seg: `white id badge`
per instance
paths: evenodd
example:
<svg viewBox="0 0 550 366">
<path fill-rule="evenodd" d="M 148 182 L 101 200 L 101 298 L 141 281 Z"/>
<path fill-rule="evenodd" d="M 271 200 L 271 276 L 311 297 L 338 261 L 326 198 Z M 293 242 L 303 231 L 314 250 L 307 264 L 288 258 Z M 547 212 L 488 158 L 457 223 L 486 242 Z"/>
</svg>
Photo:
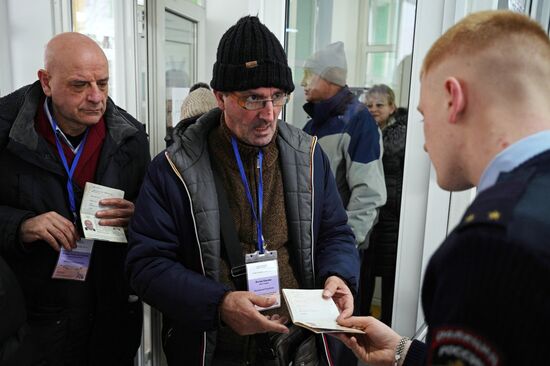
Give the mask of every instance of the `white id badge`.
<svg viewBox="0 0 550 366">
<path fill-rule="evenodd" d="M 248 290 L 262 296 L 275 296 L 277 300 L 273 306 L 266 308 L 255 306 L 259 310 L 266 310 L 280 307 L 280 291 L 278 271 L 277 251 L 265 251 L 263 255 L 258 252 L 245 255 L 245 259 L 247 279 Z"/>
<path fill-rule="evenodd" d="M 62 246 L 59 256 L 52 278 L 57 279 L 63 279 L 81 281 L 85 281 L 89 266 L 94 240 L 86 239 L 77 240 L 77 247 L 71 251 L 67 251 Z"/>
</svg>

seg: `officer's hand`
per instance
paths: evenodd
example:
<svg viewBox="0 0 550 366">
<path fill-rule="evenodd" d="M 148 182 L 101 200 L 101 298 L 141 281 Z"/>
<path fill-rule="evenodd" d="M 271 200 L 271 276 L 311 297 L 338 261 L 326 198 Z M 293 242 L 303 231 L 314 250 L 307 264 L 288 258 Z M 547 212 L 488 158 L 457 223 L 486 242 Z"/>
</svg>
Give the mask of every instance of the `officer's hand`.
<svg viewBox="0 0 550 366">
<path fill-rule="evenodd" d="M 288 328 L 284 325 L 288 320 L 284 317 L 277 316 L 267 317 L 261 314 L 254 306 L 267 307 L 271 306 L 276 302 L 275 298 L 259 296 L 251 292 L 245 291 L 234 291 L 226 294 L 220 306 L 220 312 L 221 320 L 240 335 L 248 335 L 258 333 L 269 332 L 288 333 Z"/>
<path fill-rule="evenodd" d="M 343 326 L 356 328 L 365 331 L 365 334 L 338 333 L 339 334 L 332 334 L 342 341 L 346 346 L 350 348 L 359 359 L 369 365 L 375 366 L 380 365 L 394 365 L 394 354 L 401 337 L 389 327 L 375 318 L 370 317 L 353 317 L 338 320 L 338 323 Z"/>
<path fill-rule="evenodd" d="M 41 240 L 45 241 L 55 250 L 60 252 L 60 245 L 68 251 L 76 247 L 76 241 L 80 238 L 74 225 L 72 222 L 54 211 L 51 211 L 26 220 L 21 224 L 19 234 L 21 242 L 26 244 Z"/>
<path fill-rule="evenodd" d="M 134 213 L 134 206 L 133 202 L 120 198 L 109 198 L 100 200 L 99 203 L 102 206 L 107 206 L 104 210 L 100 210 L 96 213 L 96 217 L 100 218 L 99 223 L 100 225 L 109 226 L 116 226 L 127 227 L 129 223 L 130 219 Z"/>
<path fill-rule="evenodd" d="M 346 284 L 342 279 L 337 276 L 329 276 L 325 282 L 323 294 L 323 298 L 332 298 L 341 312 L 337 320 L 349 317 L 353 314 L 354 306 L 354 301 L 353 296 L 350 290 Z"/>
</svg>

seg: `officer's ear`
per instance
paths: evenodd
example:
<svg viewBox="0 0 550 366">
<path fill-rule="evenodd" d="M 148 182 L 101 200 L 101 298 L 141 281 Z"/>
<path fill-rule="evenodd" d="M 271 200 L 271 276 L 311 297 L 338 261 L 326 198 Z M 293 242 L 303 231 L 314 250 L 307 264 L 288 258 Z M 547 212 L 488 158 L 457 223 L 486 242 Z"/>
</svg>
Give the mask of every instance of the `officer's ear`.
<svg viewBox="0 0 550 366">
<path fill-rule="evenodd" d="M 40 69 L 38 72 L 38 78 L 41 84 L 43 91 L 46 96 L 51 97 L 52 94 L 50 84 L 50 76 L 46 69 Z"/>
<path fill-rule="evenodd" d="M 458 120 L 463 113 L 466 106 L 466 97 L 464 92 L 464 88 L 460 81 L 454 77 L 450 77 L 445 80 L 445 88 L 447 99 L 447 107 L 449 119 L 449 122 L 453 123 L 453 124 L 458 122 Z"/>
<path fill-rule="evenodd" d="M 225 110 L 225 103 L 224 99 L 225 93 L 223 92 L 218 91 L 214 90 L 214 95 L 215 95 L 218 106 L 222 111 Z"/>
</svg>

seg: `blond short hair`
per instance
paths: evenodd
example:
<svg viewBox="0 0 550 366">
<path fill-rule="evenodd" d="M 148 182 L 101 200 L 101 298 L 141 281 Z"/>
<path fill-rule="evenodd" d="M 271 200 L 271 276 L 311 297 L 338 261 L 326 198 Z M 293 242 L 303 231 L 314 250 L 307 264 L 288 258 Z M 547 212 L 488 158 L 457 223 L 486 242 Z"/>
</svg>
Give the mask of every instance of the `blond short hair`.
<svg viewBox="0 0 550 366">
<path fill-rule="evenodd" d="M 548 36 L 538 23 L 521 14 L 509 11 L 481 11 L 467 16 L 445 32 L 431 47 L 424 60 L 421 72 L 421 76 L 446 59 L 455 56 L 472 56 L 496 45 L 501 46 L 506 45 L 510 48 L 510 52 L 521 53 L 528 50 L 530 54 L 538 54 L 550 61 L 550 40 Z M 522 50 L 516 50 L 519 46 Z"/>
<path fill-rule="evenodd" d="M 394 91 L 387 85 L 385 84 L 376 84 L 369 88 L 365 93 L 365 98 L 367 98 L 372 95 L 377 94 L 379 94 L 386 97 L 389 105 L 393 106 L 397 106 L 395 104 L 395 95 Z"/>
</svg>

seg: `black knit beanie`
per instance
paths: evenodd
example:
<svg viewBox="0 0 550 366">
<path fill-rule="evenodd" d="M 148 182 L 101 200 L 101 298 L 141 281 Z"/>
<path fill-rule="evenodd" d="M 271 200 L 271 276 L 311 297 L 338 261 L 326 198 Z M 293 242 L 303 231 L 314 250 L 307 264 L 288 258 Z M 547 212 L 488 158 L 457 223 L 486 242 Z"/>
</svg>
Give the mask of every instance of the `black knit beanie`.
<svg viewBox="0 0 550 366">
<path fill-rule="evenodd" d="M 288 65 L 286 55 L 283 48 L 278 40 L 272 32 L 254 16 L 244 16 L 235 25 L 228 29 L 222 37 L 218 46 L 216 62 L 213 67 L 213 77 L 210 84 L 213 89 L 219 91 L 241 91 L 263 87 L 276 87 L 289 93 L 294 90 L 291 71 Z"/>
</svg>

